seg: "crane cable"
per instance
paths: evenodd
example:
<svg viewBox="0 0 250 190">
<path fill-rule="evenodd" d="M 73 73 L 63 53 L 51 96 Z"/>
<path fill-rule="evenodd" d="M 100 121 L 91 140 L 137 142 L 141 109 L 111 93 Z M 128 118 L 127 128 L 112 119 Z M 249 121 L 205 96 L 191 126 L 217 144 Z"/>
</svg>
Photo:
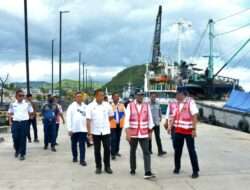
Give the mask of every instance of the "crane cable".
<svg viewBox="0 0 250 190">
<path fill-rule="evenodd" d="M 240 11 L 235 13 L 222 18 L 216 20 L 215 23 L 217 23 L 230 18 L 241 14 L 246 12 L 250 10 L 250 8 L 245 8 L 247 9 L 244 9 Z"/>
<path fill-rule="evenodd" d="M 217 34 L 215 34 L 215 38 L 216 37 L 228 34 L 239 30 L 243 28 L 245 28 L 249 26 L 250 26 L 250 23 L 249 23 L 245 25 L 244 25 L 232 30 L 224 32 Z"/>
<path fill-rule="evenodd" d="M 203 40 L 207 32 L 208 28 L 208 24 L 207 24 L 205 29 L 201 35 L 200 39 L 195 49 L 194 48 L 193 56 L 197 56 L 195 55 L 197 54 L 199 50 Z"/>
</svg>

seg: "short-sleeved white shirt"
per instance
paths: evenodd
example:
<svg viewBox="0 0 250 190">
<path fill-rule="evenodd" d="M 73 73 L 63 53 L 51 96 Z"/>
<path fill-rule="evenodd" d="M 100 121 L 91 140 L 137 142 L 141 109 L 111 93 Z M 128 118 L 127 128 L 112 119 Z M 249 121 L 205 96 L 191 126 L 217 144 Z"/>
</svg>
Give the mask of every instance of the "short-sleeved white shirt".
<svg viewBox="0 0 250 190">
<path fill-rule="evenodd" d="M 20 104 L 17 100 L 15 102 L 11 103 L 9 108 L 8 111 L 9 114 L 13 114 L 12 118 L 14 122 L 15 121 L 22 121 L 29 120 L 29 113 L 32 113 L 34 111 L 31 104 L 28 101 L 27 103 L 24 99 Z"/>
<path fill-rule="evenodd" d="M 98 104 L 95 99 L 94 101 L 89 104 L 87 108 L 86 117 L 87 119 L 91 120 L 91 133 L 94 135 L 105 135 L 110 134 L 110 124 L 109 117 L 113 117 L 114 115 L 114 113 L 110 104 L 106 102 L 102 102 L 102 104 Z"/>
<path fill-rule="evenodd" d="M 83 103 L 81 104 L 76 103 L 78 102 L 72 102 L 74 103 L 70 104 L 67 110 L 66 114 L 66 118 L 68 131 L 72 131 L 73 133 L 82 132 L 87 132 L 86 121 L 86 113 L 87 105 Z"/>
</svg>

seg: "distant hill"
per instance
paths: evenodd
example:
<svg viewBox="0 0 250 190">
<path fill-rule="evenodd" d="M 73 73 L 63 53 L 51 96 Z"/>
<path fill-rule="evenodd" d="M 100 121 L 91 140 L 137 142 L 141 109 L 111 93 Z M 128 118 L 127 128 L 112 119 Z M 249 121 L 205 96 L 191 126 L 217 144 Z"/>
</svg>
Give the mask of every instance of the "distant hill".
<svg viewBox="0 0 250 190">
<path fill-rule="evenodd" d="M 146 65 L 144 64 L 142 65 L 138 65 L 127 68 L 120 72 L 115 76 L 113 77 L 111 81 L 104 85 L 103 88 L 108 88 L 108 91 L 112 92 L 116 91 L 117 92 L 122 92 L 124 85 L 125 87 L 128 83 L 129 81 L 135 87 L 137 87 L 142 88 L 144 85 L 144 76 L 146 69 Z"/>
<path fill-rule="evenodd" d="M 31 81 L 30 83 L 30 87 L 33 88 L 40 88 L 44 86 L 49 85 L 50 83 L 43 81 Z M 12 84 L 17 88 L 26 88 L 26 82 L 12 82 L 14 83 L 10 83 Z"/>
<path fill-rule="evenodd" d="M 78 81 L 75 80 L 65 79 L 63 80 L 62 81 L 62 88 L 65 89 L 77 90 L 78 88 Z M 44 81 L 32 81 L 30 82 L 30 86 L 31 88 L 35 88 L 39 89 L 41 88 L 50 89 L 52 84 Z M 14 82 L 10 84 L 14 85 L 17 89 L 20 88 L 26 88 L 26 83 L 24 82 Z M 100 82 L 93 82 L 93 88 L 99 88 L 103 86 L 104 85 Z M 54 87 L 55 89 L 59 87 L 59 83 L 58 82 L 54 84 Z M 88 83 L 88 87 L 90 87 L 90 83 Z"/>
<path fill-rule="evenodd" d="M 62 87 L 63 89 L 67 89 L 78 90 L 78 85 L 79 85 L 78 81 L 69 79 L 66 79 L 62 80 Z M 93 84 L 92 84 L 94 89 L 99 88 L 100 88 L 104 85 L 100 82 L 93 82 Z M 57 88 L 59 87 L 59 83 L 55 83 L 54 87 Z M 91 84 L 89 83 L 87 84 L 88 88 L 89 88 Z M 51 86 L 51 85 L 50 83 L 48 88 L 52 87 Z M 81 82 L 81 86 L 83 85 Z"/>
</svg>

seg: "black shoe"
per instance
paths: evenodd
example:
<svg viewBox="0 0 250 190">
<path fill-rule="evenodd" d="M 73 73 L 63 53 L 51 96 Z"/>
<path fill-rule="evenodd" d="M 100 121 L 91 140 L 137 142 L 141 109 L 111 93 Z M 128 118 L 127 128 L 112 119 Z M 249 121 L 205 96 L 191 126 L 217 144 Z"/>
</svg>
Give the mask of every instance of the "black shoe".
<svg viewBox="0 0 250 190">
<path fill-rule="evenodd" d="M 22 156 L 20 156 L 20 161 L 21 161 L 25 160 L 25 156 L 20 155 Z"/>
<path fill-rule="evenodd" d="M 96 173 L 97 174 L 101 174 L 102 173 L 102 169 L 100 168 L 96 168 L 95 174 Z"/>
<path fill-rule="evenodd" d="M 30 144 L 32 142 L 30 138 L 28 141 Z"/>
<path fill-rule="evenodd" d="M 73 158 L 72 162 L 74 163 L 78 162 L 78 159 L 77 158 Z"/>
<path fill-rule="evenodd" d="M 156 174 L 154 174 L 151 172 L 146 172 L 144 176 L 144 179 L 149 179 L 157 177 L 154 175 Z"/>
<path fill-rule="evenodd" d="M 158 156 L 162 156 L 167 154 L 167 152 L 165 151 L 161 151 L 163 152 L 160 152 L 159 151 Z"/>
<path fill-rule="evenodd" d="M 2 137 L 0 137 L 0 143 L 3 142 L 4 142 L 4 138 Z"/>
<path fill-rule="evenodd" d="M 114 155 L 111 156 L 112 160 L 115 160 L 116 158 L 116 156 L 112 156 Z"/>
<path fill-rule="evenodd" d="M 80 161 L 80 165 L 83 166 L 87 166 L 87 165 L 86 161 Z"/>
<path fill-rule="evenodd" d="M 56 148 L 55 147 L 51 147 L 51 151 L 54 152 L 56 152 Z"/>
<path fill-rule="evenodd" d="M 151 151 L 149 151 L 152 156 L 153 152 Z"/>
<path fill-rule="evenodd" d="M 37 139 L 34 140 L 35 143 L 39 143 L 40 141 Z"/>
<path fill-rule="evenodd" d="M 117 153 L 116 156 L 120 157 L 123 156 L 119 153 Z"/>
<path fill-rule="evenodd" d="M 130 173 L 133 177 L 136 173 L 136 171 L 135 170 L 131 170 Z"/>
<path fill-rule="evenodd" d="M 105 172 L 109 174 L 112 174 L 113 172 L 111 168 L 109 167 L 107 168 L 105 168 Z"/>
<path fill-rule="evenodd" d="M 194 172 L 196 173 L 193 173 L 191 177 L 194 179 L 198 178 L 199 176 L 198 172 Z"/>
<path fill-rule="evenodd" d="M 56 143 L 55 142 L 55 146 L 58 146 L 60 144 Z"/>
<path fill-rule="evenodd" d="M 17 152 L 15 152 L 15 155 L 14 155 L 16 159 L 19 155 L 19 153 Z"/>
<path fill-rule="evenodd" d="M 48 149 L 48 145 L 45 145 L 44 148 L 44 150 L 47 150 Z"/>
<path fill-rule="evenodd" d="M 179 170 L 175 169 L 174 168 L 173 174 L 179 174 L 180 173 Z"/>
</svg>

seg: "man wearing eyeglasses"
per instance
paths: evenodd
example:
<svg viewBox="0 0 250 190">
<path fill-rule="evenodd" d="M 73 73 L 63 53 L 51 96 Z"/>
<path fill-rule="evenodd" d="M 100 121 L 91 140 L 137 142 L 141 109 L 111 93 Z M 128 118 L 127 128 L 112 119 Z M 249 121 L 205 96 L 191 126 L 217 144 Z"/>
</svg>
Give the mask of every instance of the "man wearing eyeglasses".
<svg viewBox="0 0 250 190">
<path fill-rule="evenodd" d="M 27 134 L 28 130 L 29 120 L 33 113 L 33 109 L 31 104 L 26 102 L 24 99 L 24 92 L 21 90 L 17 90 L 16 93 L 16 101 L 10 104 L 10 106 L 8 112 L 9 120 L 9 124 L 11 127 L 12 134 L 15 152 L 15 157 L 17 158 L 20 154 L 20 160 L 25 160 L 26 150 Z"/>
<path fill-rule="evenodd" d="M 86 111 L 87 105 L 83 103 L 83 97 L 81 92 L 77 92 L 75 95 L 75 101 L 71 104 L 69 106 L 67 110 L 66 117 L 68 132 L 68 133 L 71 138 L 71 147 L 73 159 L 74 164 L 78 161 L 78 156 L 77 145 L 79 142 L 80 158 L 80 165 L 82 166 L 86 166 L 87 164 L 85 160 L 85 144 L 87 140 L 87 136 L 86 117 Z"/>
</svg>

